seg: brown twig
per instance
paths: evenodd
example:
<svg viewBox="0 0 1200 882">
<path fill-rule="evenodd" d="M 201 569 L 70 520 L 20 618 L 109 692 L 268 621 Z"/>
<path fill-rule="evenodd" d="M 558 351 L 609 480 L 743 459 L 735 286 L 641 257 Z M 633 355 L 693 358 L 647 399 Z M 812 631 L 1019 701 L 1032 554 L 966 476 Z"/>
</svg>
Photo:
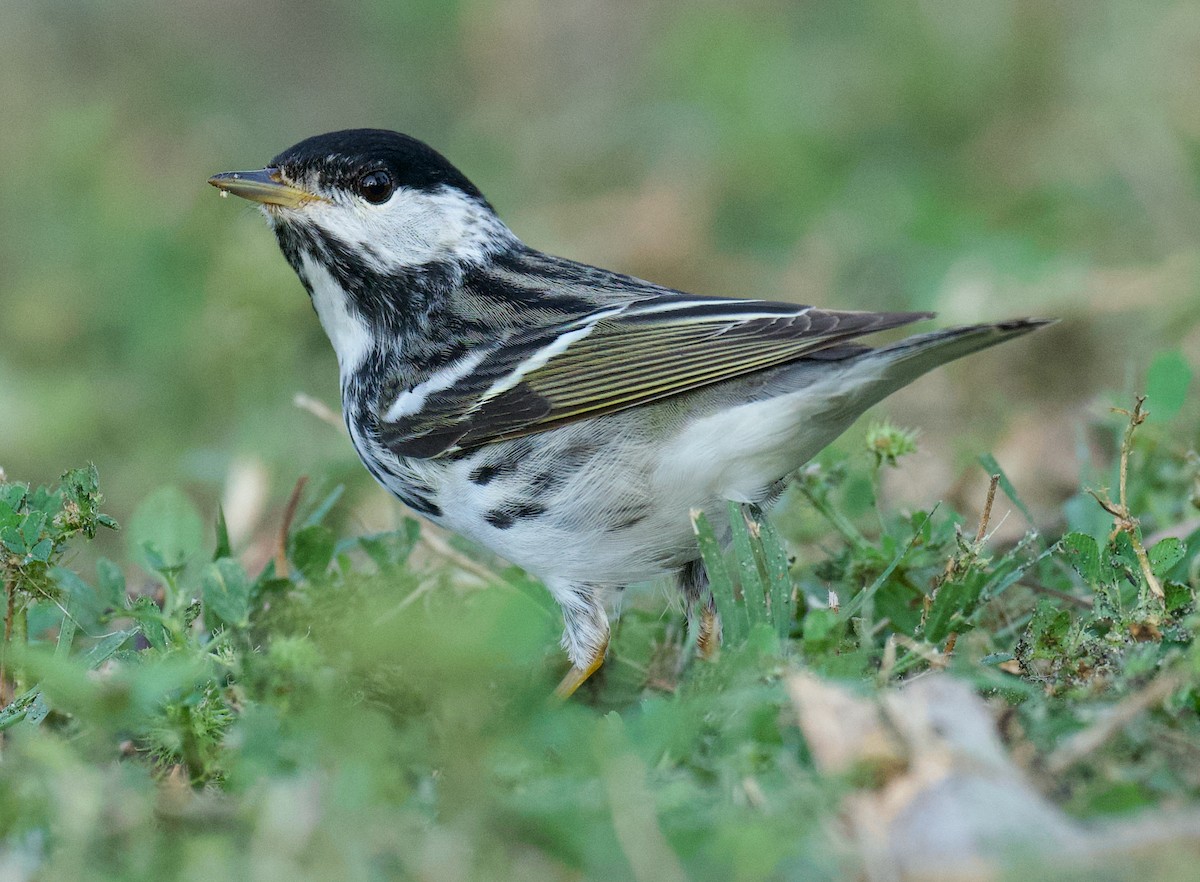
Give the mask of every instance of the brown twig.
<svg viewBox="0 0 1200 882">
<path fill-rule="evenodd" d="M 975 557 L 980 551 L 987 532 L 1000 476 L 996 474 L 990 476 L 989 486 L 975 536 L 970 548 L 963 548 L 960 541 L 960 553 L 952 555 L 948 561 L 941 581 L 949 580 L 961 571 L 967 564 L 968 559 Z"/>
<path fill-rule="evenodd" d="M 1127 481 L 1129 456 L 1135 431 L 1146 419 L 1148 412 L 1143 410 L 1145 396 L 1137 396 L 1133 412 L 1115 407 L 1113 411 L 1130 417 L 1122 442 L 1119 473 L 1119 501 L 1114 503 L 1108 495 L 1089 488 L 1087 491 L 1114 520 L 1114 527 L 1109 539 L 1111 543 L 1120 532 L 1128 535 L 1136 556 L 1143 576 L 1151 592 L 1161 601 L 1165 597 L 1162 587 L 1152 570 L 1146 550 L 1138 534 L 1139 520 L 1132 515 L 1127 502 Z"/>
<path fill-rule="evenodd" d="M 999 473 L 990 476 L 989 486 L 984 507 L 981 513 L 980 521 L 974 541 L 977 547 L 985 538 L 1000 477 Z"/>
<path fill-rule="evenodd" d="M 297 481 L 284 512 L 284 516 L 277 538 L 275 558 L 275 575 L 279 578 L 288 578 L 290 572 L 287 554 L 287 545 L 288 535 L 298 507 L 302 492 L 308 480 L 308 476 L 301 476 Z"/>
<path fill-rule="evenodd" d="M 309 413 L 318 419 L 338 430 L 344 435 L 348 435 L 348 430 L 344 421 L 339 414 L 319 399 L 302 392 L 297 392 L 293 398 L 293 405 Z"/>
</svg>

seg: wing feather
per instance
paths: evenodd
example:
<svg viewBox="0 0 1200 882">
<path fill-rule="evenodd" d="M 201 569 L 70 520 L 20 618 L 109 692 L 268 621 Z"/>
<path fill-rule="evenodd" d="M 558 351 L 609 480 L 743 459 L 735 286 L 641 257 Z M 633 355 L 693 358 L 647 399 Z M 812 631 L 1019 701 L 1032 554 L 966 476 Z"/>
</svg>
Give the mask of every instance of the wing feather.
<svg viewBox="0 0 1200 882">
<path fill-rule="evenodd" d="M 637 406 L 825 352 L 860 351 L 844 344 L 860 336 L 929 317 L 928 313 L 839 312 L 772 302 L 686 297 L 672 292 L 524 332 L 495 344 L 472 371 L 456 379 L 451 387 L 427 396 L 418 412 L 381 422 L 381 440 L 400 456 L 428 457 L 543 431 L 569 422 Z"/>
</svg>

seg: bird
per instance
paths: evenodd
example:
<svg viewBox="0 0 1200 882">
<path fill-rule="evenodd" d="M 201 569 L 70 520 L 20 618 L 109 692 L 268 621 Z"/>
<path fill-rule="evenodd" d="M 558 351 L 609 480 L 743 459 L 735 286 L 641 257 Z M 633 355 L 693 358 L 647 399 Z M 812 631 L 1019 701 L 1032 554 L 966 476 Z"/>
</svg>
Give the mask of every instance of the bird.
<svg viewBox="0 0 1200 882">
<path fill-rule="evenodd" d="M 556 692 L 568 697 L 603 664 L 610 636 L 609 609 L 626 585 L 666 577 L 675 580 L 705 649 L 719 639 L 719 624 L 690 515 L 704 510 L 717 530 L 728 538 L 727 501 L 764 505 L 777 498 L 786 480 L 876 402 L 939 365 L 1031 331 L 1048 321 L 1026 318 L 929 331 L 874 349 L 860 338 L 934 316 L 926 312 L 844 311 L 740 297 L 700 296 L 533 249 L 512 233 L 479 189 L 443 155 L 415 137 L 380 129 L 349 129 L 310 137 L 279 153 L 261 170 L 218 173 L 208 183 L 260 206 L 288 263 L 299 278 L 337 357 L 343 413 L 355 450 L 373 477 L 414 512 L 489 549 L 540 579 L 563 611 L 563 646 L 571 666 Z"/>
</svg>

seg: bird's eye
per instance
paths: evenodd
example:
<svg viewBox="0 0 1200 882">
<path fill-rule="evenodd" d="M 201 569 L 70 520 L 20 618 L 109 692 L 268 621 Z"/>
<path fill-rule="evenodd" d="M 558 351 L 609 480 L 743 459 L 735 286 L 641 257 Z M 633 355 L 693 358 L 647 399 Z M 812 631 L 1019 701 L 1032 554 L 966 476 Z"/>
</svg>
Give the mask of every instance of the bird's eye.
<svg viewBox="0 0 1200 882">
<path fill-rule="evenodd" d="M 357 188 L 360 195 L 369 202 L 376 204 L 380 204 L 388 200 L 394 191 L 395 187 L 389 174 L 384 171 L 372 171 L 362 176 L 358 182 Z"/>
</svg>

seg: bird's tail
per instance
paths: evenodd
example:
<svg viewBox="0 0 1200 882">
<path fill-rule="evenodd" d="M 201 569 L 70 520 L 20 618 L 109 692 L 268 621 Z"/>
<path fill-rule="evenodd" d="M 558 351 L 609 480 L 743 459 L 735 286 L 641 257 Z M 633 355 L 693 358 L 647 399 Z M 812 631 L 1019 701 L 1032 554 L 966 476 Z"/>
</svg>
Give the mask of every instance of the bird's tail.
<svg viewBox="0 0 1200 882">
<path fill-rule="evenodd" d="M 855 343 L 840 344 L 788 366 L 773 376 L 764 397 L 696 421 L 678 438 L 679 449 L 666 459 L 689 471 L 678 476 L 680 486 L 694 481 L 694 455 L 698 452 L 721 465 L 714 470 L 713 494 L 721 498 L 755 502 L 769 497 L 781 476 L 797 469 L 848 428 L 867 408 L 939 365 L 1029 332 L 1052 322 L 1025 318 L 998 323 L 945 329 L 910 337 L 875 350 Z"/>
<path fill-rule="evenodd" d="M 871 398 L 867 406 L 876 402 L 940 365 L 1025 334 L 1044 326 L 1055 323 L 1058 319 L 1020 318 L 997 323 L 947 328 L 906 338 L 892 345 L 873 350 L 860 356 L 856 361 L 878 364 L 876 379 L 863 390 Z"/>
</svg>

